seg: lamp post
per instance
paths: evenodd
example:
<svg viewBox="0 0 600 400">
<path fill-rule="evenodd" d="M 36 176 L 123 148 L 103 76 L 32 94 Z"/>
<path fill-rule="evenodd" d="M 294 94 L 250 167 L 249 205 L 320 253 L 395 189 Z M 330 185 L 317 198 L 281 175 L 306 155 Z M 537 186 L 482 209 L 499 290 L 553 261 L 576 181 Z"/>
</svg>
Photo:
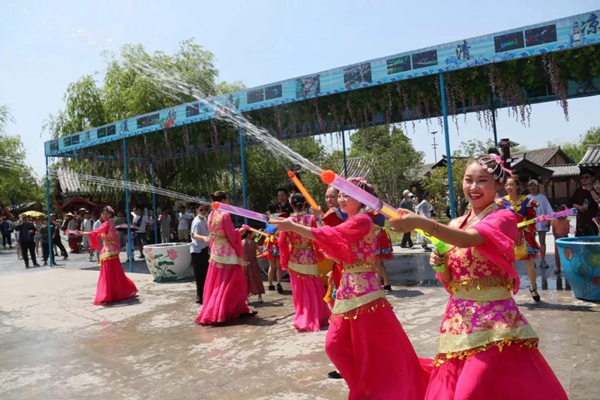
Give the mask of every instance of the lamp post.
<svg viewBox="0 0 600 400">
<path fill-rule="evenodd" d="M 437 154 L 436 150 L 438 145 L 437 145 L 436 141 L 435 136 L 437 132 L 438 131 L 434 131 L 429 133 L 433 135 L 433 142 L 432 146 L 434 151 L 434 155 L 435 163 L 437 163 Z"/>
</svg>

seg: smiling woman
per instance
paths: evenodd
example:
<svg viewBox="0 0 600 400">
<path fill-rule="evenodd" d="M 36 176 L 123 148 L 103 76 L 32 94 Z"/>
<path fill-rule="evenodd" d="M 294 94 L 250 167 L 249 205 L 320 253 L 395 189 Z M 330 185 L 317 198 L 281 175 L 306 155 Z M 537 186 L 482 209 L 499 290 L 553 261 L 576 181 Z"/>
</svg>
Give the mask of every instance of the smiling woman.
<svg viewBox="0 0 600 400">
<path fill-rule="evenodd" d="M 457 398 L 502 399 L 515 397 L 514 388 L 519 387 L 519 398 L 534 399 L 567 399 L 566 393 L 538 349 L 538 337 L 520 311 L 512 295 L 519 289 L 519 276 L 514 267 L 515 253 L 513 246 L 518 235 L 517 215 L 496 203 L 495 197 L 509 171 L 504 167 L 502 159 L 496 154 L 490 154 L 468 162 L 463 181 L 463 191 L 471 206 L 467 214 L 452 221 L 447 227 L 410 212 L 392 221 L 393 227 L 404 232 L 420 228 L 453 246 L 444 257 L 435 250 L 430 257 L 430 266 L 445 265 L 444 271 L 437 275 L 451 295 L 441 324 L 437 355 L 432 362 L 433 368 L 425 400 Z"/>
</svg>

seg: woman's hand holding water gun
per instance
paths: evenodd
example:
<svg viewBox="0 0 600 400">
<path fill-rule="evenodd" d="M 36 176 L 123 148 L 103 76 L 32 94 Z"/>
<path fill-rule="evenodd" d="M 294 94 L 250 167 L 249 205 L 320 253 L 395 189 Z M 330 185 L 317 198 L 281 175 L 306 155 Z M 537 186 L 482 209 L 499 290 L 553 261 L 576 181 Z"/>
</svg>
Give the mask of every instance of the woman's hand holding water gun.
<svg viewBox="0 0 600 400">
<path fill-rule="evenodd" d="M 429 262 L 432 267 L 435 267 L 446 264 L 447 258 L 443 255 L 439 253 L 435 248 L 431 253 Z"/>
</svg>

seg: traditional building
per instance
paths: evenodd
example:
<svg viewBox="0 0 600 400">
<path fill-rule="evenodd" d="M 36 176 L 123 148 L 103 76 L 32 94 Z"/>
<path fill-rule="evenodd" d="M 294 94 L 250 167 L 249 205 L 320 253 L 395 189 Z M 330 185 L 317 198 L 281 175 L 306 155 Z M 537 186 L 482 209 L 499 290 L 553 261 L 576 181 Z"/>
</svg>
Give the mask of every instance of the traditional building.
<svg viewBox="0 0 600 400">
<path fill-rule="evenodd" d="M 563 151 L 560 146 L 555 146 L 546 148 L 530 150 L 513 154 L 513 170 L 518 173 L 521 178 L 532 179 L 536 179 L 540 184 L 540 192 L 545 194 L 551 203 L 555 206 L 567 203 L 577 187 L 577 183 L 579 172 L 579 168 L 576 162 Z M 528 168 L 519 168 L 524 165 Z"/>
</svg>

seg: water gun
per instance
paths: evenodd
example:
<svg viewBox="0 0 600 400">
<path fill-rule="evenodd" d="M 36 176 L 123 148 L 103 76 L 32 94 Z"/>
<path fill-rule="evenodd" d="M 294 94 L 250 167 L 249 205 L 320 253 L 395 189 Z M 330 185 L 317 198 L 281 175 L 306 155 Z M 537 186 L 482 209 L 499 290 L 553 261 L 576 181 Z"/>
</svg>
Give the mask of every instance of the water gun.
<svg viewBox="0 0 600 400">
<path fill-rule="evenodd" d="M 357 200 L 368 207 L 379 212 L 389 219 L 401 218 L 401 215 L 395 208 L 369 193 L 336 174 L 330 170 L 326 170 L 321 172 L 321 178 L 324 183 L 331 186 Z M 419 229 L 414 231 L 416 231 L 429 239 L 439 253 L 443 255 L 449 251 L 452 246 L 433 237 Z M 436 272 L 444 272 L 445 269 L 443 265 L 432 267 Z"/>
<path fill-rule="evenodd" d="M 243 227 L 242 228 L 248 231 L 251 231 L 257 234 L 262 235 L 267 237 L 271 235 L 269 234 L 264 232 L 253 228 L 245 224 L 241 226 Z"/>
<path fill-rule="evenodd" d="M 520 228 L 536 223 L 547 221 L 558 218 L 573 215 L 577 213 L 577 209 L 573 208 L 571 209 L 567 209 L 553 213 L 539 216 L 539 217 L 518 223 L 517 227 Z"/>
<path fill-rule="evenodd" d="M 272 222 L 275 220 L 270 219 L 267 215 L 237 207 L 227 204 L 219 202 L 213 202 L 211 207 L 215 210 L 219 210 L 251 219 L 266 223 Z"/>
<path fill-rule="evenodd" d="M 296 187 L 304 197 L 309 205 L 313 210 L 320 210 L 320 208 L 312 196 L 310 195 L 305 187 L 295 174 L 293 171 L 288 171 L 288 176 L 292 181 L 295 185 Z"/>
</svg>

